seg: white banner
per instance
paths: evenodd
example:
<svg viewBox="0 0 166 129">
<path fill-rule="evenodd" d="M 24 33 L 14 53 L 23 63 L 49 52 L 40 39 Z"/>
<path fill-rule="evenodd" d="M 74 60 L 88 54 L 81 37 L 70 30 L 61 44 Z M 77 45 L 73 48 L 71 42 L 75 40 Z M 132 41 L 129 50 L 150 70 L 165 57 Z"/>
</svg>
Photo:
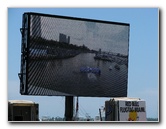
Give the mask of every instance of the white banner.
<svg viewBox="0 0 166 129">
<path fill-rule="evenodd" d="M 122 121 L 146 121 L 146 110 L 145 101 L 121 101 L 120 99 L 119 104 L 119 120 Z"/>
</svg>

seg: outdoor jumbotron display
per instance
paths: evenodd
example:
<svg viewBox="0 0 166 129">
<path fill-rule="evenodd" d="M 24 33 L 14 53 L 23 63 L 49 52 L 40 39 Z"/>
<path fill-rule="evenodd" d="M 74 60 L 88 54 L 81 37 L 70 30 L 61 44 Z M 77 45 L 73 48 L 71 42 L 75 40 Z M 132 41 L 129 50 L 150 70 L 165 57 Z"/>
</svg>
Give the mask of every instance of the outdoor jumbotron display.
<svg viewBox="0 0 166 129">
<path fill-rule="evenodd" d="M 23 15 L 21 33 L 22 33 L 21 62 L 21 69 L 19 74 L 20 80 L 20 93 L 23 95 L 57 96 L 73 96 L 96 97 L 127 97 L 128 68 L 129 46 L 129 34 L 130 26 L 128 23 L 124 23 L 105 21 L 88 19 L 44 14 L 34 13 L 24 13 Z"/>
</svg>

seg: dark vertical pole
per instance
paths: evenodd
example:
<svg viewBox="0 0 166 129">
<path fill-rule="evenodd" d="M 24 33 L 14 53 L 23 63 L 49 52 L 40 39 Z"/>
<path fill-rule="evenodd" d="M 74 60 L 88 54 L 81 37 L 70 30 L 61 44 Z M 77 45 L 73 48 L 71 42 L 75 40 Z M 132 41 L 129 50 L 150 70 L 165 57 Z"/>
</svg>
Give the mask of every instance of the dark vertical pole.
<svg viewBox="0 0 166 129">
<path fill-rule="evenodd" d="M 101 111 L 100 107 L 99 109 L 100 119 L 101 122 L 102 120 Z"/>
<path fill-rule="evenodd" d="M 73 98 L 75 97 L 71 96 L 66 96 L 65 99 L 65 120 L 68 121 L 72 121 L 73 115 Z"/>
</svg>

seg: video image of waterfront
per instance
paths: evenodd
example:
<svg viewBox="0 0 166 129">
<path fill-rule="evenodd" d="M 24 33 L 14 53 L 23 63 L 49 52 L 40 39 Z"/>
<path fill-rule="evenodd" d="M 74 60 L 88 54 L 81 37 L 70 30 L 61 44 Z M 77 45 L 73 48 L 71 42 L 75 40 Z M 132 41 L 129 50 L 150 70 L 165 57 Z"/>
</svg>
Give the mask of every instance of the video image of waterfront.
<svg viewBox="0 0 166 129">
<path fill-rule="evenodd" d="M 40 95 L 71 96 L 103 97 L 126 97 L 127 95 L 128 64 L 128 59 L 129 25 L 113 24 L 104 23 L 100 22 L 75 20 L 71 19 L 65 19 L 32 15 L 31 18 L 30 31 L 30 35 L 28 69 L 28 94 L 33 95 Z"/>
</svg>

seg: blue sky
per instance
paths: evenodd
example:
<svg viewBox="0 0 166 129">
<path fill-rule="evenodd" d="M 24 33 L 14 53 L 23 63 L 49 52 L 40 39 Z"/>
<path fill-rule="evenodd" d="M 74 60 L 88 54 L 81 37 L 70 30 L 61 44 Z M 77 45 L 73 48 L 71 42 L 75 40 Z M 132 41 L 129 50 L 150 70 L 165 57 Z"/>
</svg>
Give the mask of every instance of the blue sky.
<svg viewBox="0 0 166 129">
<path fill-rule="evenodd" d="M 20 29 L 22 25 L 22 14 L 25 12 L 34 12 L 68 16 L 102 20 L 120 22 L 129 23 L 130 25 L 129 55 L 128 88 L 128 97 L 133 97 L 140 98 L 146 100 L 147 117 L 152 117 L 156 118 L 159 114 L 159 76 L 158 54 L 159 50 L 158 27 L 158 8 L 8 8 L 8 99 L 18 99 L 31 100 L 37 102 L 40 106 L 40 116 L 46 115 L 53 116 L 64 116 L 64 97 L 46 97 L 24 96 L 19 95 L 19 81 L 18 74 L 20 70 L 21 41 L 21 36 Z M 98 115 L 98 109 L 102 106 L 104 106 L 105 100 L 109 100 L 109 98 L 88 98 L 82 97 L 79 99 L 80 109 L 80 116 L 85 116 L 86 113 L 93 117 Z"/>
</svg>

